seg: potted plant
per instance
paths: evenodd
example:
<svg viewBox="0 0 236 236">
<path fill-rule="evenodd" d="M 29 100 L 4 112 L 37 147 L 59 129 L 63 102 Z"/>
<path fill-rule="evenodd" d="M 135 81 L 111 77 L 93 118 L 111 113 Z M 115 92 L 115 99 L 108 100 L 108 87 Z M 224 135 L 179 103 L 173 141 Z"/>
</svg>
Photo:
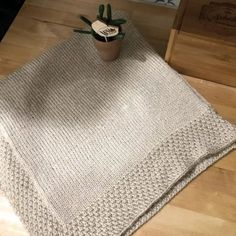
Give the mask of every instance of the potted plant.
<svg viewBox="0 0 236 236">
<path fill-rule="evenodd" d="M 93 37 L 93 41 L 96 48 L 101 58 L 105 61 L 111 61 L 116 59 L 119 55 L 121 48 L 122 41 L 125 35 L 125 34 L 122 30 L 121 24 L 127 23 L 125 19 L 112 19 L 112 9 L 110 4 L 107 4 L 106 9 L 106 15 L 104 17 L 105 7 L 102 3 L 99 7 L 99 13 L 96 20 L 92 22 L 84 16 L 80 16 L 80 19 L 86 23 L 92 29 L 88 30 L 75 29 L 74 31 L 80 33 L 87 34 L 91 34 Z"/>
</svg>

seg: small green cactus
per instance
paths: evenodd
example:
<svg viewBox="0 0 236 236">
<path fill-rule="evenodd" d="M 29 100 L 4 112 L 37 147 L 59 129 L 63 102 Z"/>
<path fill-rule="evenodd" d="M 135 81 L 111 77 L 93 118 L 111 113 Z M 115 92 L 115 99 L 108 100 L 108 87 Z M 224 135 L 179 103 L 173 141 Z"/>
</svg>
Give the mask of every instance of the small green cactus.
<svg viewBox="0 0 236 236">
<path fill-rule="evenodd" d="M 103 18 L 103 15 L 105 10 L 105 6 L 102 4 L 100 5 L 99 6 L 99 17 L 102 18 Z"/>
<path fill-rule="evenodd" d="M 112 18 L 112 14 L 111 5 L 109 4 L 107 4 L 107 21 L 110 22 L 111 22 Z"/>
<path fill-rule="evenodd" d="M 109 37 L 106 39 L 98 34 L 91 28 L 90 30 L 74 29 L 74 33 L 75 32 L 86 34 L 90 34 L 95 38 L 98 40 L 103 41 L 111 41 L 117 39 L 123 39 L 125 35 L 124 31 L 123 33 L 122 30 L 121 25 L 126 23 L 126 20 L 124 19 L 112 19 L 112 8 L 110 4 L 107 4 L 106 9 L 106 17 L 104 16 L 105 8 L 104 4 L 100 4 L 102 5 L 99 5 L 97 19 L 102 21 L 108 25 L 116 26 L 119 27 L 119 34 L 113 37 Z M 84 22 L 89 26 L 91 27 L 92 23 L 90 20 L 83 16 L 80 16 L 80 19 Z"/>
</svg>

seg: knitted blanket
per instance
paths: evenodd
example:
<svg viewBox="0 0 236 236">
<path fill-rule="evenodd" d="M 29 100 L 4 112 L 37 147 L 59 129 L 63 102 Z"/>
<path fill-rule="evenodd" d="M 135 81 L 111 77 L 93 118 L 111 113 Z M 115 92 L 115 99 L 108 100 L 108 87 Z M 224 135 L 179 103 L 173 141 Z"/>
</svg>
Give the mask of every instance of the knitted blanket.
<svg viewBox="0 0 236 236">
<path fill-rule="evenodd" d="M 37 58 L 0 82 L 0 188 L 9 199 L 31 235 L 106 236 L 130 235 L 155 214 L 172 198 L 194 178 L 212 164 L 235 147 L 236 135 L 235 127 L 217 115 L 206 101 L 186 83 L 182 76 L 168 66 L 150 47 L 133 26 L 129 22 L 127 33 L 119 59 L 110 63 L 102 62 L 93 47 L 90 35 L 76 35 Z"/>
</svg>

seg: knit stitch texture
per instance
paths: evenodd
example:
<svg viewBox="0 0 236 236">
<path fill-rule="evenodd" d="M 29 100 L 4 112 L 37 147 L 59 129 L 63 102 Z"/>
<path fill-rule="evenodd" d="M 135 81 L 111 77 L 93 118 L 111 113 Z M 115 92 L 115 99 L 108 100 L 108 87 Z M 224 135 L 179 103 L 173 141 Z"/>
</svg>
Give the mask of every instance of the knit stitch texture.
<svg viewBox="0 0 236 236">
<path fill-rule="evenodd" d="M 155 214 L 196 176 L 236 146 L 236 128 L 216 114 L 208 103 L 175 71 L 168 66 L 151 48 L 131 23 L 127 23 L 127 32 L 120 57 L 115 62 L 105 63 L 99 58 L 93 46 L 90 35 L 76 35 L 40 56 L 0 82 L 0 188 L 7 196 L 31 235 L 108 236 L 130 235 Z"/>
</svg>

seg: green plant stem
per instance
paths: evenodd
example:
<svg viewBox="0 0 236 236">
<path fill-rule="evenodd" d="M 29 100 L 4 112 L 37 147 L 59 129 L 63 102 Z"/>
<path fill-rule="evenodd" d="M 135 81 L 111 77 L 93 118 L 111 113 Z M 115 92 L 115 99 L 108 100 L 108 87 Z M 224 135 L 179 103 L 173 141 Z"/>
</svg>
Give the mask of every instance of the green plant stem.
<svg viewBox="0 0 236 236">
<path fill-rule="evenodd" d="M 115 20 L 111 20 L 110 24 L 116 26 L 120 26 L 121 24 L 125 24 L 126 22 L 126 20 L 124 19 L 113 19 Z"/>
<path fill-rule="evenodd" d="M 74 29 L 74 32 L 76 32 L 84 34 L 91 34 L 91 31 L 89 31 L 78 29 Z"/>
<path fill-rule="evenodd" d="M 92 22 L 90 20 L 83 16 L 80 16 L 80 19 L 90 26 L 92 25 Z"/>
<path fill-rule="evenodd" d="M 99 16 L 102 20 L 104 12 L 105 8 L 106 7 L 102 4 L 100 5 L 99 6 Z"/>
<path fill-rule="evenodd" d="M 109 4 L 107 4 L 107 19 L 108 23 L 107 21 L 108 25 L 111 21 L 112 19 L 112 14 L 111 5 Z"/>
</svg>

